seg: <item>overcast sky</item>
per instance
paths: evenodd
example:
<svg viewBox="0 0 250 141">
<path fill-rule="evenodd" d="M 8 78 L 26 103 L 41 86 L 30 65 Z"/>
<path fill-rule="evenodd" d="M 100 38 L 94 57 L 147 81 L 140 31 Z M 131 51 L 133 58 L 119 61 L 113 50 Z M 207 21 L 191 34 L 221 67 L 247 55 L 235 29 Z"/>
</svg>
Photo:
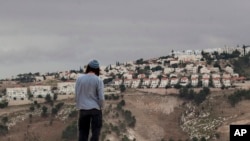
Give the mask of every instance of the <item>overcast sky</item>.
<svg viewBox="0 0 250 141">
<path fill-rule="evenodd" d="M 41 0 L 0 0 L 0 78 L 4 78 L 14 76 L 18 74 L 39 72 L 43 73 L 77 69 L 85 65 L 93 58 L 98 59 L 102 65 L 115 64 L 116 61 L 123 62 L 142 58 L 146 59 L 168 55 L 173 50 L 199 49 L 224 47 L 225 45 L 233 47 L 239 45 L 250 44 L 249 36 L 250 32 L 250 0 L 142 0 Z"/>
</svg>

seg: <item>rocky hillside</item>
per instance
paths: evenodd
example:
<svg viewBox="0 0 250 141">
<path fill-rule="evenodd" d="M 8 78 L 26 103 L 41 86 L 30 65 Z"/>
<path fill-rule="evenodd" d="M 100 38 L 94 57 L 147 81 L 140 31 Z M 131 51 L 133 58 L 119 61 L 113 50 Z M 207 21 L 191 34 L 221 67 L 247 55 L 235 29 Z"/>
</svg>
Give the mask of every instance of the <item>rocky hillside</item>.
<svg viewBox="0 0 250 141">
<path fill-rule="evenodd" d="M 104 118 L 104 122 L 102 131 L 101 140 L 106 141 L 115 141 L 119 140 L 126 141 L 170 141 L 183 141 L 188 140 L 192 141 L 197 139 L 202 140 L 209 140 L 228 141 L 229 133 L 229 125 L 233 123 L 243 124 L 250 123 L 250 116 L 248 108 L 250 105 L 248 101 L 244 100 L 238 103 L 233 107 L 228 101 L 228 96 L 233 93 L 231 90 L 216 91 L 212 91 L 205 101 L 198 106 L 189 101 L 181 99 L 176 95 L 169 95 L 169 93 L 158 94 L 146 91 L 142 92 L 135 90 L 127 90 L 126 92 L 120 95 L 108 95 L 106 105 L 103 111 Z M 77 130 L 76 126 L 77 116 L 77 112 L 74 106 L 73 98 L 72 100 L 59 101 L 52 103 L 42 104 L 40 103 L 22 106 L 13 106 L 0 112 L 1 123 L 0 134 L 0 140 L 17 141 L 42 141 L 44 140 L 49 141 L 76 140 L 76 134 Z M 5 125 L 9 129 L 5 133 Z M 45 107 L 47 107 L 47 112 L 44 112 Z"/>
</svg>

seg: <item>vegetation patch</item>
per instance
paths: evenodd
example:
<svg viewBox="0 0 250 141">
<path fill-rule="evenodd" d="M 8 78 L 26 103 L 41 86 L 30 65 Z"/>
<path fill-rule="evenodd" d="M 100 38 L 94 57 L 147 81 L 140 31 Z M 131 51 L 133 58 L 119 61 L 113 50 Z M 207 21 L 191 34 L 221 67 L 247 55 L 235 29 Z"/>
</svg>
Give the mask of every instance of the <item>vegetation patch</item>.
<svg viewBox="0 0 250 141">
<path fill-rule="evenodd" d="M 228 96 L 228 99 L 230 103 L 233 107 L 239 102 L 242 100 L 247 99 L 245 100 L 250 100 L 250 90 L 238 90 L 236 91 L 232 94 Z"/>
</svg>

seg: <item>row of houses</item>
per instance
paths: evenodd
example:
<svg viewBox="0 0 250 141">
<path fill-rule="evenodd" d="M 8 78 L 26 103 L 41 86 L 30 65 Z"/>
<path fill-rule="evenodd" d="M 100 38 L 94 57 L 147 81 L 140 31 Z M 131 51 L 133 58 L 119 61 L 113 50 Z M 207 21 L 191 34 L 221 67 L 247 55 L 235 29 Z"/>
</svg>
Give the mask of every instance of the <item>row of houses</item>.
<svg viewBox="0 0 250 141">
<path fill-rule="evenodd" d="M 225 74 L 222 77 L 218 74 L 204 74 L 200 76 L 198 74 L 194 74 L 190 76 L 192 77 L 182 76 L 184 77 L 179 77 L 176 75 L 174 75 L 168 78 L 169 77 L 155 78 L 146 78 L 126 79 L 116 79 L 113 81 L 113 85 L 116 86 L 122 85 L 122 84 L 129 88 L 164 88 L 168 86 L 173 86 L 177 85 L 186 86 L 190 85 L 191 86 L 196 87 L 199 85 L 203 87 L 207 87 L 212 86 L 216 88 L 221 88 L 222 86 L 227 87 L 231 87 L 235 83 L 240 82 L 244 82 L 246 78 L 242 77 L 239 77 L 238 74 L 233 75 Z"/>
<path fill-rule="evenodd" d="M 6 95 L 5 99 L 10 100 L 15 100 L 22 99 L 20 100 L 28 99 L 29 95 L 31 95 L 36 98 L 39 97 L 46 97 L 46 95 L 48 95 L 53 96 L 55 93 L 60 94 L 66 95 L 69 94 L 73 94 L 75 89 L 75 82 L 61 82 L 57 84 L 57 88 L 53 90 L 52 90 L 51 86 L 47 85 L 38 85 L 26 87 L 22 87 L 6 88 Z"/>
</svg>

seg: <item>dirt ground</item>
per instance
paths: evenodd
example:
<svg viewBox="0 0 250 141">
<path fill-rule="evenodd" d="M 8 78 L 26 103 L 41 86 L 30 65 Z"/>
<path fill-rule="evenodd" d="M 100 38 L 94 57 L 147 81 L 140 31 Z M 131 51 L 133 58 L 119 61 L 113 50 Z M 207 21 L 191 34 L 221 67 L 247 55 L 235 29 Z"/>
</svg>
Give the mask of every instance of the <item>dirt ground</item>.
<svg viewBox="0 0 250 141">
<path fill-rule="evenodd" d="M 3 141 L 60 141 L 62 140 L 61 135 L 62 137 L 62 132 L 71 121 L 64 122 L 59 120 L 54 120 L 51 126 L 50 123 L 50 118 L 34 117 L 33 118 L 31 124 L 29 120 L 30 119 L 23 120 L 25 121 L 20 122 L 14 127 L 10 130 L 8 134 L 4 136 L 0 136 L 0 140 Z"/>
<path fill-rule="evenodd" d="M 139 92 L 134 92 L 133 95 L 126 95 L 125 93 L 126 104 L 125 108 L 129 109 L 135 115 L 136 119 L 136 126 L 131 132 L 132 136 L 135 136 L 136 140 L 141 141 L 161 141 L 162 139 L 167 140 L 171 138 L 176 140 L 179 139 L 185 140 L 188 138 L 187 134 L 182 131 L 179 125 L 179 118 L 182 110 L 179 106 L 183 102 L 175 97 L 164 95 L 147 94 Z"/>
<path fill-rule="evenodd" d="M 219 103 L 218 102 L 217 108 L 214 112 L 223 117 L 227 118 L 223 124 L 217 129 L 217 131 L 220 135 L 220 141 L 228 141 L 229 139 L 230 125 L 241 125 L 250 124 L 250 105 L 249 101 L 245 100 L 235 105 L 237 106 L 233 107 L 229 104 L 225 102 Z"/>
</svg>

